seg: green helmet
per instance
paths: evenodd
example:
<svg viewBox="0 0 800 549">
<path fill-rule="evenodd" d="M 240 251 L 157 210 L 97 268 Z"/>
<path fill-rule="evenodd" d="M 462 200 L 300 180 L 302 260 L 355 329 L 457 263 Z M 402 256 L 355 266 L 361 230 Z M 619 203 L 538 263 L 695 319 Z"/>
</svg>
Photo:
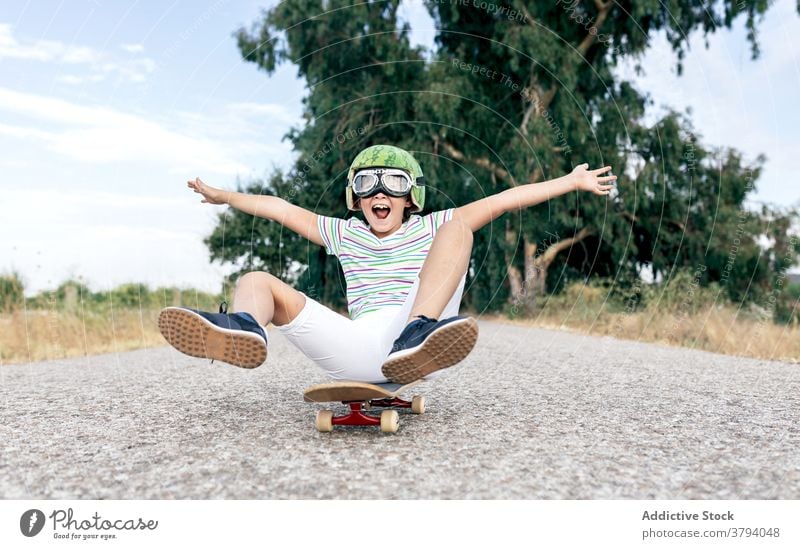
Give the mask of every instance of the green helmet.
<svg viewBox="0 0 800 549">
<path fill-rule="evenodd" d="M 412 186 L 410 197 L 412 204 L 410 210 L 411 214 L 423 210 L 425 195 L 424 178 L 420 165 L 410 153 L 400 148 L 389 145 L 373 145 L 360 152 L 355 158 L 350 166 L 347 177 L 346 202 L 349 210 L 358 211 L 354 206 L 356 198 L 351 187 L 355 172 L 364 168 L 392 168 L 401 169 L 409 173 L 412 179 Z"/>
</svg>

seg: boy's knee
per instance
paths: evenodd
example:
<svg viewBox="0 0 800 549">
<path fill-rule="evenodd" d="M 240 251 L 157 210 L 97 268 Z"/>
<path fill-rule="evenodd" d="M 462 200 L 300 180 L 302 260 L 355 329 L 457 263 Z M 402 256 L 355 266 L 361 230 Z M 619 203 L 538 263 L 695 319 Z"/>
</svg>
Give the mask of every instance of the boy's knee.
<svg viewBox="0 0 800 549">
<path fill-rule="evenodd" d="M 239 278 L 237 282 L 237 286 L 248 285 L 246 284 L 255 285 L 264 285 L 271 286 L 273 279 L 277 280 L 277 278 L 270 274 L 262 271 L 252 271 L 246 273 Z"/>
</svg>

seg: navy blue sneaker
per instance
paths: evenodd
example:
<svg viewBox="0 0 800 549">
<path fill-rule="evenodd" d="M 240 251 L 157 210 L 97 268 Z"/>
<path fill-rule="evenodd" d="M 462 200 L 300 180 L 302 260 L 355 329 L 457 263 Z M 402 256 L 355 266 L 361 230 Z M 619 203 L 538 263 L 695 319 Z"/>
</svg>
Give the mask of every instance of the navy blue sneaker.
<svg viewBox="0 0 800 549">
<path fill-rule="evenodd" d="M 421 315 L 417 319 L 407 325 L 394 344 L 382 367 L 382 372 L 385 377 L 395 383 L 407 384 L 422 378 L 434 372 L 457 364 L 469 354 L 477 341 L 478 325 L 474 318 L 458 316 L 439 321 Z"/>
<path fill-rule="evenodd" d="M 227 314 L 227 309 L 221 306 L 219 314 L 205 312 L 182 307 L 168 307 L 161 310 L 158 323 L 161 334 L 174 348 L 187 355 L 221 361 L 244 368 L 254 368 L 262 364 L 267 359 L 267 335 L 252 315 L 246 312 Z"/>
</svg>

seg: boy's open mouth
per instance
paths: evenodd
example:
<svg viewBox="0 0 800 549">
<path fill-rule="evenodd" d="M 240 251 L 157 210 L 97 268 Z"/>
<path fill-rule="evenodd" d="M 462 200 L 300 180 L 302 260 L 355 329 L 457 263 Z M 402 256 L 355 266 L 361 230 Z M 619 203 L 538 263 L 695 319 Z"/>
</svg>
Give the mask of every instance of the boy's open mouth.
<svg viewBox="0 0 800 549">
<path fill-rule="evenodd" d="M 383 204 L 377 204 L 372 206 L 372 212 L 380 219 L 385 219 L 390 215 L 391 209 L 389 205 Z"/>
</svg>

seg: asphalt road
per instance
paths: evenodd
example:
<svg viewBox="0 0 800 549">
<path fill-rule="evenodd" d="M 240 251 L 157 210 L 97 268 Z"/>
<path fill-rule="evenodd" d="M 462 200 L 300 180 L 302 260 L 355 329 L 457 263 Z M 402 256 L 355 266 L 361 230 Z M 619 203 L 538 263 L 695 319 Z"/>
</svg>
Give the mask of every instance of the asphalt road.
<svg viewBox="0 0 800 549">
<path fill-rule="evenodd" d="M 183 356 L 169 347 L 69 360 L 0 367 L 0 497 L 5 498 L 244 498 L 800 498 L 800 365 L 741 358 L 570 333 L 482 322 L 479 342 L 471 357 L 444 376 L 418 388 L 428 399 L 428 412 L 421 416 L 402 415 L 400 432 L 389 436 L 368 428 L 348 428 L 321 435 L 313 427 L 317 406 L 301 401 L 304 386 L 325 380 L 321 372 L 276 332 L 272 332 L 268 363 L 252 371 Z"/>
</svg>

